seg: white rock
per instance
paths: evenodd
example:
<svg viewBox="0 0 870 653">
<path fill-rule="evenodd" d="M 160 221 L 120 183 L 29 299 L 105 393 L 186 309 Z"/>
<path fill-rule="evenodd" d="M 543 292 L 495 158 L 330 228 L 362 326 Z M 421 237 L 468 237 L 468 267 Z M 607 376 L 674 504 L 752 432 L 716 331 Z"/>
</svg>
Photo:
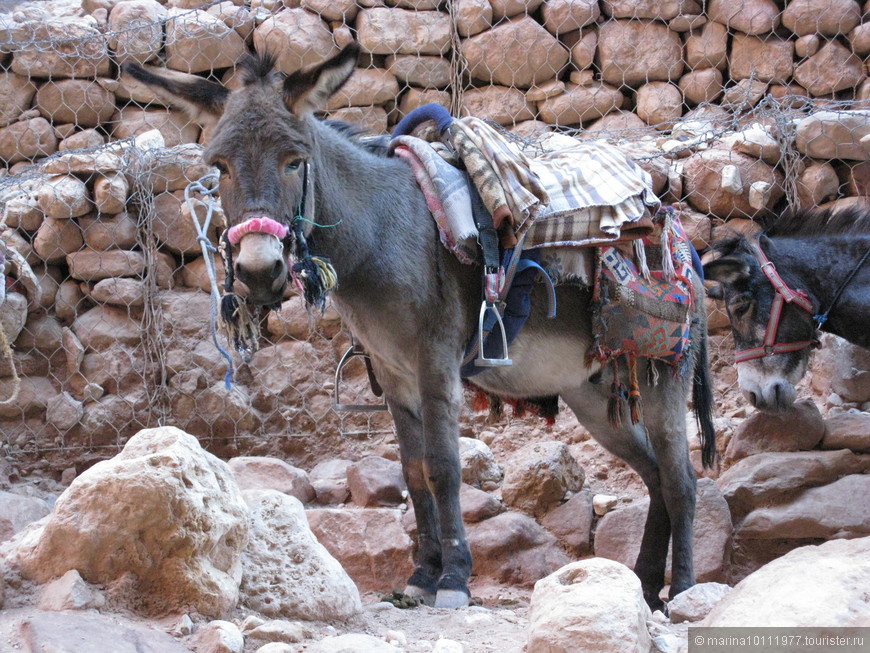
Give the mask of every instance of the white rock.
<svg viewBox="0 0 870 653">
<path fill-rule="evenodd" d="M 759 569 L 741 581 L 712 611 L 699 625 L 717 627 L 741 626 L 796 627 L 806 626 L 821 627 L 860 626 L 870 622 L 870 594 L 866 591 L 870 584 L 870 536 L 857 539 L 829 541 L 817 546 L 806 546 L 794 550 Z"/>
<path fill-rule="evenodd" d="M 244 571 L 241 588 L 243 605 L 266 616 L 322 620 L 347 618 L 361 610 L 359 592 L 351 579 L 340 565 L 315 538 L 310 529 L 301 502 L 294 497 L 272 490 L 248 490 L 243 493 L 251 514 L 251 538 L 243 557 Z"/>
<path fill-rule="evenodd" d="M 129 577 L 138 603 L 144 611 L 185 611 L 192 606 L 205 616 L 221 616 L 236 605 L 241 571 L 241 553 L 248 540 L 248 511 L 226 464 L 202 450 L 196 438 L 172 426 L 141 430 L 129 440 L 121 453 L 109 460 L 100 462 L 78 476 L 56 502 L 54 512 L 37 528 L 30 531 L 6 560 L 27 578 L 43 583 L 74 568 L 89 582 L 104 584 Z"/>
<path fill-rule="evenodd" d="M 706 617 L 713 608 L 733 589 L 729 586 L 721 583 L 710 582 L 706 583 L 699 583 L 675 596 L 668 604 L 668 612 L 672 622 L 677 623 L 685 621 L 696 622 Z"/>
<path fill-rule="evenodd" d="M 723 190 L 733 194 L 740 194 L 743 190 L 743 184 L 739 169 L 736 165 L 727 165 L 722 168 L 721 175 L 721 181 L 720 185 Z"/>
<path fill-rule="evenodd" d="M 362 634 L 347 634 L 339 636 L 326 637 L 308 650 L 315 653 L 401 653 L 401 649 L 373 636 Z"/>
<path fill-rule="evenodd" d="M 593 496 L 593 509 L 596 515 L 602 516 L 613 509 L 617 505 L 618 497 L 611 495 L 596 494 L 598 495 Z"/>
<path fill-rule="evenodd" d="M 238 627 L 230 621 L 216 620 L 207 624 L 197 631 L 196 638 L 196 652 L 201 653 L 242 653 L 244 646 L 244 638 Z"/>
<path fill-rule="evenodd" d="M 502 478 L 503 474 L 490 449 L 486 444 L 479 440 L 460 436 L 459 442 L 460 454 L 460 460 L 462 471 L 462 481 L 471 485 L 485 489 L 494 489 Z"/>
<path fill-rule="evenodd" d="M 573 653 L 580 651 L 587 653 L 648 653 L 652 644 L 646 623 L 652 614 L 644 601 L 639 579 L 624 565 L 599 558 L 593 558 L 569 564 L 536 583 L 530 605 L 527 653 Z"/>
<path fill-rule="evenodd" d="M 72 569 L 59 578 L 49 583 L 43 588 L 38 601 L 38 607 L 43 610 L 55 611 L 68 610 L 81 610 L 94 608 L 99 609 L 105 604 L 105 597 L 101 592 L 83 580 L 78 571 Z"/>
<path fill-rule="evenodd" d="M 464 649 L 461 643 L 454 640 L 441 637 L 435 643 L 432 649 L 432 653 L 463 653 Z"/>
<path fill-rule="evenodd" d="M 761 181 L 756 181 L 750 185 L 748 200 L 751 207 L 760 210 L 767 208 L 770 200 L 772 190 L 772 186 L 769 182 Z"/>
</svg>

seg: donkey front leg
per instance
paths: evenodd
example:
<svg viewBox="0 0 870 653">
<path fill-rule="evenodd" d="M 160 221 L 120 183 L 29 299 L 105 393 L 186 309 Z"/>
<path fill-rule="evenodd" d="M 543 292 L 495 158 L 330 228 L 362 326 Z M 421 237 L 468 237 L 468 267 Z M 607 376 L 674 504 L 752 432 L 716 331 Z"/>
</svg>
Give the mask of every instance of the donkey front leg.
<svg viewBox="0 0 870 653">
<path fill-rule="evenodd" d="M 436 607 L 460 607 L 468 604 L 470 594 L 467 583 L 471 572 L 472 562 L 464 528 L 459 500 L 461 477 L 458 436 L 459 432 L 458 420 L 463 396 L 457 361 L 455 367 L 448 365 L 424 365 L 419 378 L 425 449 L 423 464 L 427 482 L 437 504 L 441 539 L 441 558 L 442 572 L 437 584 Z"/>
</svg>

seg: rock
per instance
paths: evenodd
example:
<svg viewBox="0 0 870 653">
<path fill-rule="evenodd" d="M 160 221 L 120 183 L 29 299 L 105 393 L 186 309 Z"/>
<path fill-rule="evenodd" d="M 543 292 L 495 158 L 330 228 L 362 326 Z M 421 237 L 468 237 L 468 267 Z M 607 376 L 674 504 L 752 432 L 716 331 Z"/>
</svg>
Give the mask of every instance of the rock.
<svg viewBox="0 0 870 653">
<path fill-rule="evenodd" d="M 120 278 L 111 278 L 98 281 L 91 291 L 91 298 L 97 302 L 102 303 L 128 307 L 145 305 L 146 287 L 144 281 L 138 279 Z"/>
<path fill-rule="evenodd" d="M 242 39 L 247 41 L 256 25 L 255 18 L 249 7 L 243 6 L 237 6 L 236 3 L 229 0 L 224 1 L 206 8 L 207 12 L 224 22 L 227 26 L 233 29 Z"/>
<path fill-rule="evenodd" d="M 26 323 L 28 312 L 28 301 L 26 297 L 20 293 L 7 291 L 2 313 L 0 313 L 0 330 L 10 343 L 14 342 L 18 337 Z M 3 376 L 8 374 L 4 369 Z"/>
<path fill-rule="evenodd" d="M 47 217 L 67 219 L 84 215 L 91 211 L 92 207 L 89 199 L 86 185 L 80 180 L 71 176 L 54 176 L 43 180 L 35 191 L 39 207 Z"/>
<path fill-rule="evenodd" d="M 544 27 L 554 35 L 565 34 L 594 23 L 598 20 L 601 11 L 597 0 L 551 0 L 543 4 L 542 13 Z"/>
<path fill-rule="evenodd" d="M 618 502 L 618 497 L 611 495 L 606 495 L 598 494 L 593 497 L 593 504 L 594 513 L 599 516 L 603 516 L 615 508 Z"/>
<path fill-rule="evenodd" d="M 346 634 L 342 635 L 325 637 L 311 649 L 311 653 L 356 653 L 360 652 L 371 653 L 401 653 L 401 649 L 373 636 L 364 634 Z"/>
<path fill-rule="evenodd" d="M 70 276 L 75 279 L 87 281 L 96 281 L 113 277 L 141 277 L 145 271 L 144 257 L 139 251 L 112 250 L 101 252 L 84 249 L 67 255 L 67 263 L 70 268 Z"/>
<path fill-rule="evenodd" d="M 569 60 L 568 53 L 549 32 L 531 18 L 526 17 L 497 26 L 490 30 L 462 41 L 461 51 L 467 62 L 469 74 L 475 79 L 487 83 L 512 87 L 527 88 L 549 80 L 558 74 Z"/>
<path fill-rule="evenodd" d="M 197 652 L 202 653 L 242 653 L 244 646 L 244 638 L 238 627 L 230 621 L 216 620 L 208 623 L 199 628 L 194 638 Z"/>
<path fill-rule="evenodd" d="M 69 393 L 64 391 L 53 398 L 46 404 L 46 422 L 55 427 L 58 431 L 63 432 L 68 431 L 80 423 L 84 415 L 84 409 L 81 401 L 74 399 Z"/>
<path fill-rule="evenodd" d="M 217 170 L 206 165 L 202 161 L 203 146 L 195 143 L 186 143 L 179 145 L 160 150 L 146 159 L 149 172 L 148 181 L 153 188 L 154 193 L 168 192 L 183 190 L 191 182 Z M 218 201 L 216 209 L 221 207 Z"/>
<path fill-rule="evenodd" d="M 731 151 L 714 149 L 696 153 L 685 160 L 683 177 L 684 191 L 691 206 L 701 212 L 724 218 L 743 216 L 751 217 L 762 214 L 762 210 L 752 207 L 749 202 L 749 187 L 758 180 L 771 184 L 770 207 L 783 196 L 782 177 L 779 172 L 767 164 L 753 157 Z M 729 165 L 735 165 L 739 170 L 744 189 L 740 194 L 733 194 L 721 188 L 722 170 Z"/>
<path fill-rule="evenodd" d="M 126 207 L 126 203 L 129 193 L 129 184 L 124 174 L 118 173 L 108 176 L 100 176 L 94 182 L 94 203 L 101 214 L 118 214 L 124 211 Z"/>
<path fill-rule="evenodd" d="M 199 257 L 185 263 L 181 270 L 181 281 L 182 285 L 192 288 L 197 288 L 206 292 L 211 292 L 211 282 L 207 271 L 205 258 Z M 223 284 L 225 276 L 220 258 L 215 261 L 215 269 L 216 282 L 220 288 Z M 277 312 L 270 312 L 269 319 Z"/>
<path fill-rule="evenodd" d="M 6 641 L 12 641 L 29 651 L 48 651 L 86 653 L 95 653 L 103 651 L 112 651 L 116 653 L 189 653 L 190 649 L 169 635 L 149 625 L 137 623 L 118 614 L 104 615 L 93 612 L 72 612 L 16 611 L 8 610 L 0 619 L 0 636 Z"/>
<path fill-rule="evenodd" d="M 57 392 L 49 379 L 41 376 L 27 376 L 21 378 L 20 388 L 15 402 L 10 404 L 0 404 L 0 418 L 8 418 L 21 419 L 43 415 L 48 404 L 57 394 Z M 0 377 L 0 398 L 6 399 L 11 396 L 12 388 L 11 379 Z"/>
<path fill-rule="evenodd" d="M 712 611 L 699 625 L 711 627 L 746 626 L 753 625 L 769 627 L 839 627 L 864 625 L 870 615 L 870 598 L 866 591 L 870 577 L 870 537 L 857 539 L 829 541 L 818 546 L 808 546 L 797 549 L 766 565 L 740 582 Z"/>
<path fill-rule="evenodd" d="M 848 38 L 852 51 L 861 57 L 865 57 L 870 54 L 870 23 L 865 23 L 857 26 L 849 33 Z"/>
<path fill-rule="evenodd" d="M 541 520 L 541 525 L 555 535 L 559 541 L 572 556 L 579 557 L 588 555 L 592 552 L 591 537 L 591 531 L 593 516 L 593 497 L 588 489 L 577 493 L 564 503 L 547 513 Z"/>
<path fill-rule="evenodd" d="M 347 467 L 347 482 L 353 502 L 362 507 L 397 505 L 403 501 L 403 493 L 406 489 L 400 463 L 377 456 L 368 456 Z"/>
<path fill-rule="evenodd" d="M 474 563 L 472 574 L 486 576 L 498 582 L 529 586 L 568 562 L 568 558 L 559 547 L 555 538 L 531 518 L 519 512 L 506 512 L 476 524 L 470 524 L 468 530 L 468 540 Z"/>
<path fill-rule="evenodd" d="M 68 254 L 78 251 L 84 244 L 82 231 L 77 223 L 69 219 L 59 219 L 47 216 L 39 228 L 33 241 L 34 249 L 41 259 L 47 263 L 56 263 L 63 262 Z"/>
<path fill-rule="evenodd" d="M 502 497 L 506 504 L 515 508 L 536 516 L 541 516 L 552 506 L 562 500 L 568 491 L 578 491 L 582 488 L 585 477 L 583 470 L 571 454 L 566 444 L 556 441 L 534 442 L 523 447 L 516 452 L 505 467 L 505 476 L 502 485 Z"/>
<path fill-rule="evenodd" d="M 682 13 L 691 13 L 692 2 L 685 0 L 668 0 L 661 2 L 654 0 L 606 0 L 602 3 L 604 12 L 608 17 L 619 18 L 650 19 L 668 21 L 675 18 Z"/>
<path fill-rule="evenodd" d="M 160 22 L 167 17 L 167 9 L 156 0 L 123 0 L 114 5 L 109 13 L 108 20 L 110 32 L 109 45 L 112 49 L 117 62 L 134 61 L 143 64 L 157 56 L 163 45 L 163 30 Z"/>
<path fill-rule="evenodd" d="M 81 78 L 90 78 L 110 75 L 111 67 L 106 38 L 100 31 L 94 22 L 86 18 L 67 18 L 50 21 L 32 21 L 21 24 L 13 30 L 11 41 L 24 45 L 15 51 L 11 66 L 13 71 L 24 76 L 55 79 L 72 77 Z M 49 42 L 54 45 L 48 50 L 41 44 Z"/>
<path fill-rule="evenodd" d="M 276 458 L 257 456 L 242 456 L 229 459 L 228 465 L 239 488 L 243 490 L 273 490 L 293 496 L 303 503 L 313 501 L 315 494 L 314 490 L 305 471 Z"/>
<path fill-rule="evenodd" d="M 734 536 L 744 539 L 819 539 L 852 538 L 870 535 L 870 505 L 863 501 L 856 501 L 856 497 L 863 497 L 870 487 L 870 474 L 853 474 L 842 478 L 830 484 L 805 490 L 785 504 L 757 508 L 748 514 L 738 526 Z"/>
<path fill-rule="evenodd" d="M 335 110 L 327 114 L 328 119 L 348 122 L 373 134 L 380 134 L 387 133 L 388 120 L 386 112 L 384 108 L 378 106 L 376 107 L 353 107 Z"/>
<path fill-rule="evenodd" d="M 621 107 L 625 98 L 619 90 L 607 84 L 602 83 L 585 86 L 569 86 L 564 94 L 549 98 L 539 105 L 540 119 L 548 123 L 564 126 L 576 125 L 594 119 L 600 118 Z"/>
<path fill-rule="evenodd" d="M 60 284 L 54 306 L 56 316 L 66 324 L 71 324 L 75 318 L 78 311 L 86 310 L 90 306 L 76 281 L 66 280 Z"/>
<path fill-rule="evenodd" d="M 493 21 L 497 22 L 507 17 L 513 17 L 521 14 L 530 15 L 542 4 L 542 0 L 489 0 L 492 7 Z"/>
<path fill-rule="evenodd" d="M 170 8 L 166 25 L 166 66 L 171 69 L 189 73 L 194 73 L 228 67 L 236 64 L 246 55 L 247 49 L 241 36 L 222 20 L 205 11 L 199 10 L 194 11 Z"/>
<path fill-rule="evenodd" d="M 272 620 L 264 622 L 245 632 L 246 636 L 253 639 L 269 642 L 300 642 L 312 635 L 306 627 L 299 623 L 282 620 Z"/>
<path fill-rule="evenodd" d="M 794 79 L 814 96 L 825 96 L 846 89 L 857 87 L 865 78 L 862 60 L 834 39 L 822 46 L 818 52 L 798 65 L 794 71 Z"/>
<path fill-rule="evenodd" d="M 728 30 L 723 24 L 716 22 L 707 22 L 699 33 L 689 34 L 686 38 L 686 50 L 685 54 L 687 66 L 694 71 L 709 68 L 724 70 L 727 64 Z"/>
<path fill-rule="evenodd" d="M 485 86 L 485 87 L 470 89 L 465 92 L 462 99 L 463 113 L 484 119 L 488 119 L 503 125 L 512 125 L 533 117 L 533 110 L 520 90 L 503 86 Z"/>
<path fill-rule="evenodd" d="M 601 77 L 604 81 L 617 86 L 621 85 L 636 86 L 653 81 L 664 81 L 677 80 L 683 72 L 682 43 L 678 34 L 668 30 L 666 25 L 654 22 L 635 20 L 613 20 L 605 23 L 599 27 L 598 52 L 601 70 Z"/>
<path fill-rule="evenodd" d="M 494 490 L 503 477 L 503 473 L 490 449 L 483 441 L 472 438 L 460 437 L 459 442 L 460 462 L 462 473 L 462 482 L 486 490 Z"/>
<path fill-rule="evenodd" d="M 597 558 L 570 563 L 536 583 L 530 604 L 529 621 L 529 636 L 526 649 L 528 653 L 571 653 L 575 651 L 609 653 L 616 650 L 626 653 L 646 653 L 652 649 L 646 622 L 651 616 L 644 600 L 639 580 L 629 569 L 618 563 Z"/>
<path fill-rule="evenodd" d="M 810 209 L 820 205 L 825 201 L 836 197 L 839 191 L 839 180 L 833 166 L 827 162 L 809 164 L 800 175 L 798 183 L 798 196 L 802 208 Z"/>
<path fill-rule="evenodd" d="M 58 146 L 58 151 L 64 151 L 80 149 L 92 149 L 105 145 L 105 139 L 103 135 L 95 129 L 91 128 L 79 131 L 63 139 Z"/>
<path fill-rule="evenodd" d="M 327 111 L 349 106 L 364 106 L 376 104 L 384 104 L 396 98 L 399 94 L 399 86 L 395 76 L 386 70 L 357 68 L 346 82 L 329 100 L 327 104 Z"/>
<path fill-rule="evenodd" d="M 402 96 L 399 106 L 399 113 L 403 117 L 415 109 L 426 104 L 434 103 L 439 104 L 449 109 L 451 102 L 451 97 L 448 91 L 444 91 L 435 89 L 427 89 L 421 90 L 413 88 L 409 88 Z"/>
<path fill-rule="evenodd" d="M 62 345 L 62 328 L 56 317 L 38 312 L 29 314 L 24 330 L 14 344 L 22 349 L 37 349 L 44 352 L 53 352 L 59 350 Z"/>
<path fill-rule="evenodd" d="M 113 216 L 101 215 L 97 217 L 86 216 L 79 218 L 78 223 L 82 230 L 85 245 L 89 248 L 98 252 L 118 249 L 123 250 L 129 250 L 138 244 L 138 226 L 136 220 L 126 212 Z"/>
<path fill-rule="evenodd" d="M 401 525 L 401 511 L 396 509 L 372 508 L 368 509 L 316 509 L 306 511 L 309 523 L 316 537 L 341 564 L 362 592 L 383 591 L 388 588 L 402 588 L 413 570 L 411 555 L 411 541 Z"/>
<path fill-rule="evenodd" d="M 755 454 L 739 461 L 722 473 L 717 483 L 729 505 L 735 523 L 742 519 L 746 514 L 756 508 L 789 502 L 800 490 L 829 484 L 846 475 L 863 473 L 870 469 L 870 457 L 856 455 L 847 450 L 834 451 L 776 452 Z"/>
<path fill-rule="evenodd" d="M 42 117 L 34 117 L 23 121 L 14 123 L 0 130 L 0 158 L 4 159 L 10 165 L 18 162 L 25 161 L 52 154 L 56 151 L 58 142 L 51 124 Z"/>
<path fill-rule="evenodd" d="M 464 483 L 460 487 L 460 502 L 463 519 L 466 523 L 476 523 L 497 515 L 504 511 L 504 506 L 494 497 L 490 494 L 484 491 Z"/>
<path fill-rule="evenodd" d="M 795 139 L 795 145 L 802 154 L 819 159 L 840 159 L 864 161 L 867 155 L 861 139 L 870 133 L 870 111 L 821 111 L 802 119 L 797 123 Z"/>
<path fill-rule="evenodd" d="M 760 35 L 774 31 L 780 24 L 780 9 L 773 0 L 741 0 L 737 3 L 730 0 L 710 0 L 707 4 L 707 15 L 710 20 L 747 34 L 754 35 Z"/>
<path fill-rule="evenodd" d="M 862 13 L 861 6 L 853 0 L 833 0 L 829 1 L 815 0 L 797 0 L 788 3 L 781 16 L 783 26 L 789 29 L 795 34 L 799 36 L 814 34 L 831 37 L 841 34 L 847 34 L 861 22 Z"/>
<path fill-rule="evenodd" d="M 112 119 L 113 126 L 112 135 L 115 140 L 120 140 L 144 134 L 152 130 L 158 130 L 163 137 L 166 146 L 171 147 L 186 143 L 195 143 L 199 136 L 200 128 L 188 118 L 181 111 L 149 109 L 143 109 L 133 106 L 127 106 L 120 109 Z"/>
<path fill-rule="evenodd" d="M 704 619 L 717 604 L 731 592 L 732 588 L 727 585 L 719 583 L 699 583 L 675 596 L 668 604 L 668 614 L 672 623 L 689 622 L 696 622 Z"/>
<path fill-rule="evenodd" d="M 663 129 L 669 129 L 673 121 L 681 117 L 683 106 L 683 98 L 680 89 L 672 84 L 665 82 L 651 82 L 638 87 L 636 99 L 637 105 L 635 110 L 638 116 L 648 124 Z"/>
<path fill-rule="evenodd" d="M 105 603 L 105 596 L 98 590 L 83 580 L 78 571 L 72 569 L 59 578 L 52 581 L 43 587 L 38 600 L 37 607 L 42 610 L 52 611 L 101 609 Z"/>
<path fill-rule="evenodd" d="M 826 432 L 821 443 L 821 449 L 849 449 L 855 452 L 864 453 L 870 453 L 870 414 L 863 412 L 844 412 L 833 415 L 826 419 Z"/>
<path fill-rule="evenodd" d="M 485 30 L 489 29 L 493 21 L 493 12 L 491 3 L 487 0 L 457 0 L 453 9 L 455 16 L 457 30 L 460 36 L 465 37 L 472 36 Z"/>
<path fill-rule="evenodd" d="M 317 464 L 309 473 L 309 480 L 315 492 L 315 502 L 324 505 L 345 503 L 350 495 L 347 483 L 347 469 L 353 464 L 351 460 L 333 459 Z"/>
<path fill-rule="evenodd" d="M 31 80 L 29 76 L 20 75 L 10 72 L 1 72 L 0 77 L 0 127 L 4 127 L 16 121 L 23 112 L 30 108 L 32 100 L 37 90 L 36 86 Z"/>
<path fill-rule="evenodd" d="M 290 8 L 278 13 L 261 23 L 254 31 L 254 43 L 257 53 L 271 52 L 277 56 L 277 68 L 287 75 L 311 67 L 324 61 L 338 52 L 329 27 L 320 17 L 301 8 Z"/>
<path fill-rule="evenodd" d="M 253 521 L 250 541 L 243 557 L 244 572 L 241 585 L 242 601 L 247 607 L 270 617 L 316 620 L 344 619 L 362 610 L 359 594 L 351 579 L 341 566 L 315 538 L 306 522 L 306 513 L 297 498 L 272 490 L 248 490 L 243 493 L 252 513 Z"/>
<path fill-rule="evenodd" d="M 154 197 L 154 209 L 157 214 L 152 226 L 155 237 L 171 251 L 180 254 L 194 254 L 201 253 L 201 244 L 197 241 L 198 233 L 191 217 L 190 208 L 184 197 L 184 191 L 176 191 L 172 193 L 162 193 Z M 206 234 L 212 242 L 217 242 L 217 225 L 212 221 Z"/>
<path fill-rule="evenodd" d="M 698 480 L 693 543 L 693 556 L 697 582 L 720 581 L 725 573 L 725 554 L 730 548 L 732 525 L 728 505 L 714 481 L 702 478 Z M 638 555 L 648 509 L 649 498 L 644 498 L 626 507 L 606 514 L 599 522 L 596 530 L 594 543 L 595 555 L 617 561 L 633 567 Z M 670 578 L 670 557 L 665 577 Z"/>
<path fill-rule="evenodd" d="M 394 55 L 403 54 L 432 55 L 444 55 L 450 50 L 450 19 L 447 14 L 436 11 L 413 11 L 382 7 L 374 7 L 361 10 L 357 17 L 357 36 L 364 53 Z"/>
<path fill-rule="evenodd" d="M 46 516 L 51 511 L 45 501 L 35 498 L 4 491 L 0 491 L 0 542 L 7 541 L 29 524 Z M 0 395 L 3 399 L 7 395 Z"/>
<path fill-rule="evenodd" d="M 754 454 L 772 451 L 805 451 L 815 448 L 823 438 L 825 431 L 825 424 L 817 407 L 810 401 L 800 401 L 795 403 L 793 409 L 785 412 L 773 414 L 756 412 L 738 426 L 725 452 L 725 462 L 733 462 Z"/>
<path fill-rule="evenodd" d="M 401 82 L 423 88 L 446 88 L 450 83 L 451 71 L 449 62 L 442 57 L 430 56 L 400 55 L 392 55 L 387 57 L 386 64 L 387 70 L 391 73 Z"/>
<path fill-rule="evenodd" d="M 763 37 L 741 34 L 734 34 L 732 42 L 729 74 L 731 78 L 735 80 L 747 79 L 751 77 L 762 81 L 786 83 L 791 78 L 794 67 L 794 44 L 790 41 L 773 37 L 769 34 Z"/>
<path fill-rule="evenodd" d="M 723 74 L 715 67 L 689 72 L 682 76 L 679 81 L 679 88 L 687 104 L 702 104 L 714 102 L 723 92 Z"/>
<path fill-rule="evenodd" d="M 570 62 L 579 72 L 592 67 L 597 50 L 598 40 L 598 32 L 595 30 L 589 30 L 584 33 L 574 45 L 570 48 Z"/>
<path fill-rule="evenodd" d="M 109 120 L 115 112 L 114 96 L 97 83 L 92 81 L 74 79 L 53 81 L 45 84 L 36 92 L 35 106 L 44 117 L 54 123 L 71 123 L 79 127 L 96 127 Z"/>
<path fill-rule="evenodd" d="M 241 570 L 241 555 L 248 538 L 248 511 L 225 463 L 202 450 L 195 438 L 171 426 L 142 430 L 128 441 L 121 453 L 109 460 L 98 463 L 78 476 L 56 501 L 53 513 L 8 558 L 26 577 L 41 583 L 75 568 L 87 582 L 106 584 L 126 577 L 137 594 L 137 605 L 147 611 L 182 611 L 192 606 L 205 616 L 222 616 L 236 605 Z"/>
</svg>

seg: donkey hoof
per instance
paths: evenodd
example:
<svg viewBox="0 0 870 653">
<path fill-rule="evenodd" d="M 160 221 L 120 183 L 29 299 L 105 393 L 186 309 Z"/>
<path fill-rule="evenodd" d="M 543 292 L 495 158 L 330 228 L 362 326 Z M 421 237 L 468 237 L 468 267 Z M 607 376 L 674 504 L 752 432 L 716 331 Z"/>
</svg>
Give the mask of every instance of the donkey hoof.
<svg viewBox="0 0 870 653">
<path fill-rule="evenodd" d="M 469 597 L 466 592 L 459 590 L 439 589 L 437 594 L 434 607 L 439 608 L 457 608 L 469 606 Z"/>
<path fill-rule="evenodd" d="M 436 595 L 417 586 L 408 584 L 402 592 L 407 596 L 419 599 L 425 606 L 433 607 L 436 602 Z"/>
</svg>

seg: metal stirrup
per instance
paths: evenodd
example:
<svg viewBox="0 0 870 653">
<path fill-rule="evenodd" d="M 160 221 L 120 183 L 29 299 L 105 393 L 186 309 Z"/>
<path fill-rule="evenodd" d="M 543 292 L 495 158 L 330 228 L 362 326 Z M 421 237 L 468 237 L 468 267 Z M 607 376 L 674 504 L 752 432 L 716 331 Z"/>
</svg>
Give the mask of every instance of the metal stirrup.
<svg viewBox="0 0 870 653">
<path fill-rule="evenodd" d="M 333 406 L 335 410 L 342 411 L 353 411 L 368 412 L 387 411 L 388 407 L 385 400 L 380 404 L 345 404 L 340 401 L 340 395 L 341 373 L 344 367 L 355 357 L 361 357 L 365 359 L 369 359 L 368 355 L 362 348 L 352 344 L 346 351 L 340 360 L 336 368 L 334 380 L 333 401 Z"/>
<path fill-rule="evenodd" d="M 506 333 L 504 325 L 496 304 L 483 300 L 479 314 L 478 335 L 479 340 L 478 347 L 478 355 L 475 361 L 475 366 L 482 367 L 494 367 L 511 366 L 513 362 L 508 355 L 508 346 Z M 484 322 L 486 315 L 490 310 L 496 319 L 492 329 L 498 328 L 501 334 L 502 350 L 502 358 L 487 358 L 485 354 L 484 347 L 485 338 L 487 334 L 484 333 Z"/>
</svg>

